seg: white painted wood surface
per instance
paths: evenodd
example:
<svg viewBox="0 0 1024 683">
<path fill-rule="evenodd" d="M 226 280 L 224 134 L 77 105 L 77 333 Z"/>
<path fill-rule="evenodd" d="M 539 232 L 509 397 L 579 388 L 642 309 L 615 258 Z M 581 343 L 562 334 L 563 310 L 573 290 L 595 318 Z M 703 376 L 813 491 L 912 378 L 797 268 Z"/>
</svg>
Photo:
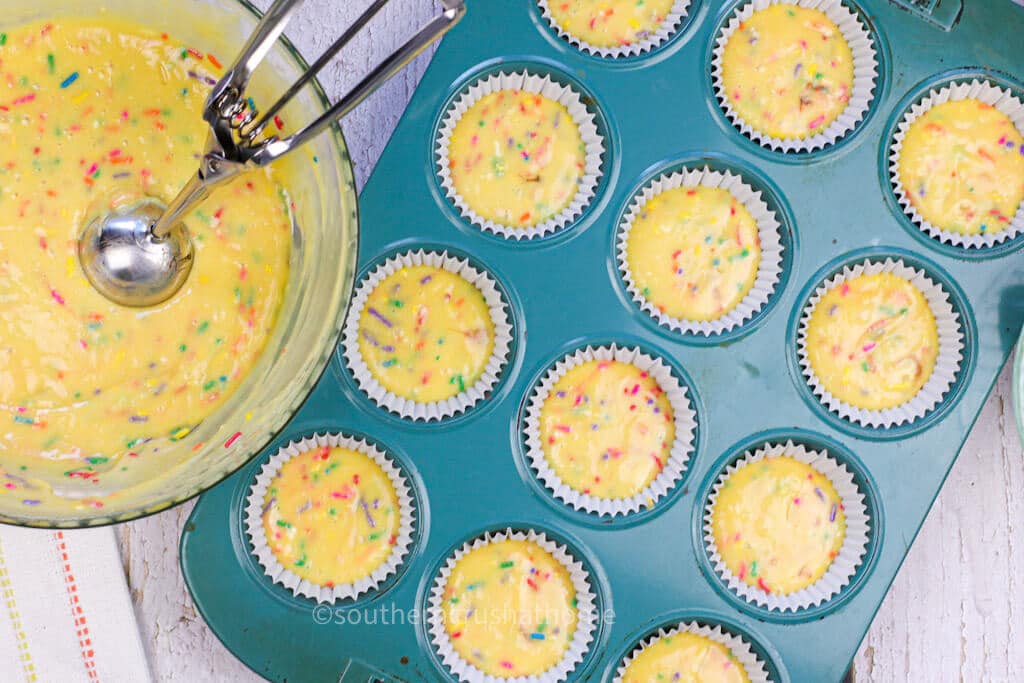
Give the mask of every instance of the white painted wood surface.
<svg viewBox="0 0 1024 683">
<path fill-rule="evenodd" d="M 1007 367 L 983 413 L 856 658 L 855 681 L 1006 682 L 1024 679 L 1024 540 L 1015 536 L 1024 532 L 1024 453 L 1014 429 Z M 119 530 L 123 561 L 154 676 L 163 682 L 260 681 L 219 643 L 190 603 L 177 562 L 177 543 L 191 504 L 123 526 Z M 343 125 L 361 188 L 428 63 L 422 57 L 349 116 Z M 397 0 L 321 79 L 331 94 L 340 94 L 436 11 L 422 0 Z M 316 57 L 354 18 L 366 1 L 309 0 L 288 33 L 307 57 Z"/>
</svg>

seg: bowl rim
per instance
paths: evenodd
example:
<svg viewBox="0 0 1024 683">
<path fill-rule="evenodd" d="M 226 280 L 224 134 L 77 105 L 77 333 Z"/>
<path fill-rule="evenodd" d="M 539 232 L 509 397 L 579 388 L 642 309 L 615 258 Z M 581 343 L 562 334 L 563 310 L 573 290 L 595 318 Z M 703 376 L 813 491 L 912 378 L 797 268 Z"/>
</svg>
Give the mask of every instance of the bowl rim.
<svg viewBox="0 0 1024 683">
<path fill-rule="evenodd" d="M 142 519 L 170 510 L 199 496 L 236 474 L 256 457 L 285 430 L 292 420 L 302 409 L 327 370 L 339 341 L 355 282 L 357 268 L 354 267 L 349 284 L 349 294 L 338 306 L 331 324 L 333 342 L 322 352 L 305 381 L 305 386 L 298 394 L 303 397 L 282 413 L 280 425 L 269 433 L 264 444 L 235 465 L 227 468 L 217 477 L 201 484 L 188 494 L 180 497 L 172 494 L 147 505 L 111 515 L 102 511 L 93 515 L 87 514 L 60 520 L 0 515 L 0 525 L 26 528 L 55 529 L 100 528 Z M 339 122 L 335 119 L 328 129 L 338 155 L 344 181 L 338 194 L 339 198 L 350 193 L 353 198 L 353 254 L 359 254 L 360 222 L 358 195 L 353 166 L 346 139 Z M 290 39 L 283 32 L 277 41 L 302 72 L 309 71 L 309 63 Z M 325 111 L 331 107 L 332 101 L 318 78 L 314 77 L 308 84 Z M 264 13 L 249 0 L 231 0 L 242 10 L 259 20 Z"/>
</svg>

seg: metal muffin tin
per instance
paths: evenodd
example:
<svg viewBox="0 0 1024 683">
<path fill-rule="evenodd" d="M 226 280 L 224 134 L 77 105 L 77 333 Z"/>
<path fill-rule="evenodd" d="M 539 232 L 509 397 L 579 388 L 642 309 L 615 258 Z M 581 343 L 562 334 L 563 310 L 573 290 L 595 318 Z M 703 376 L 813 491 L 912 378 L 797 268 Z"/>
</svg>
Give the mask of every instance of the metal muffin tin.
<svg viewBox="0 0 1024 683">
<path fill-rule="evenodd" d="M 253 670 L 269 679 L 294 681 L 451 680 L 427 632 L 423 614 L 437 569 L 464 541 L 491 530 L 534 528 L 566 546 L 587 567 L 602 615 L 587 655 L 569 679 L 610 682 L 623 658 L 647 635 L 685 620 L 717 625 L 746 639 L 776 682 L 841 679 L 1014 344 L 1024 316 L 1024 237 L 987 249 L 959 249 L 928 238 L 902 213 L 889 183 L 887 156 L 894 128 L 907 108 L 935 86 L 980 76 L 1024 95 L 1017 27 L 1024 25 L 1024 10 L 1007 0 L 968 0 L 954 23 L 956 1 L 845 0 L 874 34 L 879 65 L 876 93 L 866 120 L 834 146 L 810 153 L 784 154 L 762 148 L 731 125 L 714 98 L 709 67 L 712 43 L 723 22 L 744 0 L 694 2 L 674 36 L 644 55 L 616 59 L 587 55 L 556 35 L 533 0 L 471 2 L 466 19 L 443 42 L 361 196 L 360 278 L 391 254 L 419 248 L 448 251 L 489 272 L 506 296 L 514 337 L 507 365 L 490 395 L 463 413 L 442 421 L 414 422 L 386 412 L 360 391 L 340 351 L 302 409 L 260 456 L 200 498 L 181 537 L 181 567 L 198 609 L 226 646 Z M 552 363 L 578 347 L 613 343 L 637 347 L 664 360 L 687 389 L 699 423 L 684 478 L 648 511 L 605 519 L 568 507 L 539 482 L 524 457 L 523 412 L 534 385 Z M 379 589 L 352 601 L 320 606 L 270 582 L 256 562 L 244 530 L 244 501 L 260 465 L 282 445 L 315 431 L 337 431 L 368 438 L 392 455 L 413 484 L 418 515 L 414 543 L 401 569 Z M 485 74 L 525 69 L 554 78 L 583 94 L 605 140 L 603 174 L 595 197 L 572 225 L 540 239 L 516 241 L 490 234 L 465 221 L 444 195 L 436 171 L 434 142 L 447 106 L 469 84 Z M 782 277 L 768 306 L 737 329 L 719 336 L 683 335 L 661 326 L 631 301 L 615 262 L 618 225 L 638 189 L 660 172 L 691 164 L 730 169 L 761 190 L 778 217 L 785 249 Z M 796 612 L 770 611 L 741 599 L 715 573 L 704 546 L 701 521 L 708 492 L 719 472 L 752 446 L 789 439 L 828 452 L 849 468 L 865 497 L 872 527 L 867 551 L 852 580 L 830 601 Z M 808 388 L 797 359 L 796 338 L 802 308 L 816 285 L 853 260 L 899 258 L 943 285 L 960 317 L 965 347 L 957 380 L 939 405 L 911 424 L 888 429 L 860 427 L 828 411 Z"/>
</svg>

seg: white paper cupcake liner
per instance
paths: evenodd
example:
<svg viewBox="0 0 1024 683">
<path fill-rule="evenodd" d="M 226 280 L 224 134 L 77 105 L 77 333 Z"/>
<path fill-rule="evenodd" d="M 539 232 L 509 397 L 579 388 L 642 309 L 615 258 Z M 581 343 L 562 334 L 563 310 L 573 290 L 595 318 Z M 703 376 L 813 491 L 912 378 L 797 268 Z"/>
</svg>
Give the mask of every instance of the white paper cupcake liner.
<svg viewBox="0 0 1024 683">
<path fill-rule="evenodd" d="M 499 72 L 476 81 L 452 103 L 444 117 L 436 142 L 437 172 L 446 196 L 466 219 L 483 230 L 508 238 L 518 240 L 535 238 L 560 230 L 579 217 L 594 198 L 598 184 L 603 173 L 602 162 L 605 150 L 605 143 L 595 123 L 595 116 L 583 103 L 579 94 L 570 87 L 554 80 L 548 75 L 541 76 L 524 70 L 512 73 Z M 484 218 L 475 212 L 458 193 L 451 177 L 449 158 L 450 139 L 458 122 L 467 111 L 485 96 L 503 90 L 523 91 L 538 94 L 564 105 L 577 126 L 585 147 L 585 166 L 575 195 L 565 209 L 544 221 L 529 227 L 507 226 Z"/>
<path fill-rule="evenodd" d="M 852 473 L 825 451 L 808 450 L 804 446 L 788 441 L 784 444 L 766 444 L 753 452 L 749 452 L 727 467 L 714 484 L 705 508 L 704 519 L 704 541 L 714 570 L 730 589 L 746 601 L 774 611 L 794 612 L 826 602 L 841 591 L 852 580 L 865 555 L 870 533 L 870 522 L 863 494 L 856 485 Z M 769 593 L 756 586 L 750 586 L 729 570 L 720 554 L 715 541 L 712 524 L 715 503 L 725 481 L 743 467 L 766 458 L 788 455 L 814 468 L 829 480 L 841 499 L 846 520 L 846 528 L 843 544 L 825 574 L 811 586 L 788 594 Z"/>
<path fill-rule="evenodd" d="M 688 633 L 704 637 L 724 645 L 741 664 L 751 683 L 768 683 L 770 678 L 764 662 L 759 658 L 745 639 L 726 630 L 720 625 L 711 625 L 696 621 L 687 621 L 670 628 L 661 628 L 655 633 L 643 639 L 623 660 L 617 670 L 613 683 L 622 683 L 629 666 L 646 649 L 663 638 L 671 638 L 683 633 Z"/>
<path fill-rule="evenodd" d="M 712 78 L 716 97 L 729 120 L 745 135 L 764 147 L 786 153 L 814 151 L 832 145 L 849 133 L 864 119 L 874 99 L 878 72 L 877 53 L 869 32 L 856 14 L 840 0 L 751 0 L 737 9 L 718 35 L 712 57 Z M 740 25 L 756 12 L 775 4 L 797 5 L 823 12 L 836 24 L 848 43 L 852 53 L 854 72 L 853 84 L 847 106 L 834 122 L 820 133 L 800 139 L 785 139 L 773 137 L 754 129 L 734 110 L 725 89 L 722 60 L 726 44 Z"/>
<path fill-rule="evenodd" d="M 355 598 L 369 591 L 376 590 L 387 578 L 395 573 L 408 553 L 416 521 L 416 513 L 410 488 L 405 477 L 386 454 L 368 442 L 337 433 L 324 433 L 290 442 L 278 450 L 261 468 L 246 499 L 245 516 L 246 532 L 253 546 L 252 552 L 271 582 L 281 584 L 295 595 L 326 603 Z M 389 557 L 369 575 L 355 582 L 328 587 L 316 584 L 302 578 L 282 565 L 268 545 L 263 524 L 264 500 L 271 483 L 287 461 L 302 453 L 327 446 L 345 448 L 366 454 L 385 472 L 397 496 L 400 514 L 400 525 Z"/>
<path fill-rule="evenodd" d="M 537 0 L 543 17 L 561 38 L 580 50 L 589 54 L 606 58 L 618 58 L 636 56 L 647 52 L 659 46 L 672 37 L 679 28 L 687 14 L 692 0 L 676 0 L 659 27 L 644 38 L 628 45 L 608 47 L 596 46 L 566 31 L 557 22 L 550 11 L 550 0 Z"/>
<path fill-rule="evenodd" d="M 693 450 L 694 433 L 697 425 L 696 416 L 686 389 L 676 378 L 664 362 L 632 347 L 621 347 L 614 344 L 607 346 L 582 348 L 562 358 L 546 372 L 531 395 L 524 422 L 524 431 L 529 464 L 540 481 L 560 500 L 575 509 L 603 516 L 619 516 L 631 514 L 653 505 L 671 491 L 681 479 Z M 584 493 L 570 487 L 552 469 L 545 454 L 540 434 L 541 411 L 555 384 L 571 369 L 587 362 L 612 360 L 630 364 L 649 374 L 664 392 L 673 410 L 675 434 L 668 458 L 661 471 L 646 488 L 629 498 L 607 499 Z"/>
<path fill-rule="evenodd" d="M 1010 118 L 1018 132 L 1024 136 L 1024 104 L 1009 90 L 998 87 L 988 82 L 975 79 L 969 82 L 947 84 L 938 90 L 933 89 L 906 112 L 897 127 L 890 150 L 890 176 L 893 189 L 899 204 L 915 225 L 932 238 L 954 246 L 972 249 L 991 247 L 1024 233 L 1024 201 L 1020 204 L 1010 222 L 1001 230 L 977 234 L 961 234 L 937 227 L 921 216 L 908 195 L 900 179 L 899 165 L 903 142 L 910 127 L 918 118 L 935 106 L 951 101 L 975 99 L 991 105 Z"/>
<path fill-rule="evenodd" d="M 393 256 L 375 268 L 357 287 L 344 328 L 343 339 L 343 352 L 352 373 L 362 391 L 380 407 L 408 419 L 419 421 L 436 421 L 460 414 L 485 398 L 497 383 L 509 360 L 512 338 L 512 329 L 507 304 L 499 291 L 495 282 L 487 273 L 472 266 L 467 260 L 451 256 L 446 251 L 438 252 L 420 250 L 406 252 Z M 403 268 L 411 266 L 429 266 L 442 268 L 463 278 L 475 286 L 482 294 L 488 306 L 494 327 L 494 338 L 492 355 L 478 380 L 464 391 L 448 399 L 432 402 L 419 402 L 399 396 L 388 390 L 373 376 L 362 355 L 359 344 L 359 321 L 370 295 L 383 280 Z"/>
<path fill-rule="evenodd" d="M 660 176 L 646 185 L 634 198 L 620 225 L 617 241 L 617 259 L 619 271 L 634 302 L 645 312 L 665 327 L 684 334 L 697 334 L 707 336 L 724 333 L 738 327 L 758 313 L 767 303 L 774 292 L 781 276 L 783 249 L 780 234 L 780 225 L 776 215 L 762 198 L 762 193 L 755 190 L 743 181 L 742 177 L 733 173 L 713 171 L 706 166 L 701 169 L 685 169 Z M 726 189 L 745 206 L 757 223 L 761 254 L 758 270 L 753 287 L 734 308 L 718 319 L 707 321 L 694 321 L 668 316 L 644 297 L 629 268 L 628 257 L 628 242 L 634 223 L 651 199 L 663 192 L 681 187 L 695 187 L 699 186 Z"/>
<path fill-rule="evenodd" d="M 801 317 L 797 343 L 800 364 L 805 378 L 813 392 L 827 408 L 844 419 L 867 427 L 886 428 L 913 422 L 921 418 L 940 403 L 955 381 L 963 358 L 964 337 L 960 324 L 960 314 L 954 310 L 948 293 L 922 271 L 909 267 L 901 261 L 888 258 L 883 261 L 874 261 L 867 259 L 860 263 L 844 267 L 842 271 L 828 279 L 816 288 Z M 815 308 L 824 295 L 839 284 L 862 275 L 872 275 L 880 273 L 890 273 L 908 280 L 922 292 L 936 321 L 939 345 L 935 366 L 931 375 L 919 392 L 908 401 L 895 407 L 881 410 L 871 410 L 858 408 L 840 400 L 825 389 L 812 368 L 806 344 L 809 322 Z"/>
<path fill-rule="evenodd" d="M 509 528 L 502 532 L 490 532 L 465 543 L 447 559 L 434 580 L 427 605 L 427 626 L 434 646 L 442 662 L 463 683 L 556 683 L 565 681 L 584 658 L 593 639 L 599 617 L 596 599 L 588 573 L 582 562 L 574 558 L 565 546 L 549 539 L 544 533 L 533 530 L 517 531 Z M 503 678 L 487 674 L 463 658 L 456 652 L 446 629 L 442 607 L 444 589 L 456 563 L 470 551 L 494 542 L 501 542 L 506 540 L 529 541 L 537 544 L 553 556 L 568 572 L 576 594 L 577 622 L 575 632 L 563 658 L 556 665 L 539 675 Z"/>
</svg>

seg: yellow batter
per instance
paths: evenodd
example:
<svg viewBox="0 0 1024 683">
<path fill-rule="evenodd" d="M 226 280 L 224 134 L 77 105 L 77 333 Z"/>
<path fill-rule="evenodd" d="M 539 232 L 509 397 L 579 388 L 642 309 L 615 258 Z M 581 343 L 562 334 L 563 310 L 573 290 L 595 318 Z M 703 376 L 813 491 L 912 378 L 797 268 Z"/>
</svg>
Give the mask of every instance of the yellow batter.
<svg viewBox="0 0 1024 683">
<path fill-rule="evenodd" d="M 934 106 L 910 125 L 904 140 L 898 164 L 901 184 L 914 207 L 925 220 L 940 229 L 955 233 L 974 235 L 1005 230 L 1024 200 L 1024 139 L 1009 117 L 994 107 L 974 99 L 947 102 Z"/>
<path fill-rule="evenodd" d="M 562 30 L 588 44 L 599 47 L 624 47 L 649 39 L 652 33 L 660 29 L 676 0 L 549 0 L 548 4 L 552 18 Z"/>
<path fill-rule="evenodd" d="M 718 319 L 735 308 L 751 289 L 757 276 L 761 253 L 757 223 L 747 208 L 726 189 L 700 186 L 673 188 L 652 197 L 633 224 L 627 242 L 627 262 L 634 281 L 644 298 L 665 314 L 677 319 L 705 321 Z"/>
<path fill-rule="evenodd" d="M 912 399 L 927 382 L 934 369 L 938 353 L 938 342 L 936 321 L 925 297 L 912 283 L 890 272 L 852 278 L 828 291 L 815 308 L 808 327 L 806 345 L 811 367 L 822 386 L 839 400 L 855 407 L 870 410 L 883 410 L 898 406 Z"/>
<path fill-rule="evenodd" d="M 360 352 L 374 377 L 389 391 L 398 396 L 422 403 L 441 401 L 460 394 L 477 382 L 493 352 L 494 340 L 494 324 L 484 296 L 476 286 L 463 278 L 440 267 L 422 265 L 402 268 L 381 281 L 372 292 L 360 316 L 359 343 Z"/>
<path fill-rule="evenodd" d="M 744 582 L 767 592 L 785 595 L 809 587 L 823 576 L 840 550 L 845 536 L 845 516 L 841 499 L 828 479 L 812 467 L 787 455 L 769 457 L 743 466 L 727 478 L 712 508 L 712 528 L 718 551 L 730 572 Z"/>
<path fill-rule="evenodd" d="M 555 216 L 567 207 L 575 195 L 585 167 L 585 146 L 577 126 L 564 105 L 541 95 L 523 91 L 502 90 L 485 96 L 466 111 L 456 125 L 451 136 L 448 154 L 452 181 L 459 196 L 477 215 L 501 225 L 517 228 L 528 228 Z"/>
<path fill-rule="evenodd" d="M 819 134 L 835 121 L 847 106 L 853 85 L 854 71 L 852 52 L 839 27 L 820 10 L 801 7 L 794 4 L 776 4 L 754 12 L 729 38 L 722 57 L 722 78 L 729 103 L 743 121 L 757 131 L 778 139 L 802 139 Z"/>
<path fill-rule="evenodd" d="M 325 446 L 303 452 L 287 461 L 272 481 L 264 499 L 263 526 L 268 545 L 283 567 L 314 584 L 329 587 L 351 583 L 370 576 L 391 555 L 402 520 L 397 495 L 387 475 L 375 461 L 363 452 L 346 448 Z"/>
<path fill-rule="evenodd" d="M 288 275 L 291 225 L 287 197 L 269 173 L 252 173 L 216 191 L 186 222 L 196 249 L 196 262 L 185 287 L 166 303 L 143 311 L 119 307 L 98 294 L 83 277 L 77 257 L 77 238 L 86 215 L 116 197 L 122 200 L 149 195 L 169 201 L 193 173 L 207 133 L 201 110 L 220 62 L 164 35 L 109 19 L 67 20 L 21 26 L 0 34 L 0 297 L 0 417 L 8 422 L 0 431 L 0 458 L 7 485 L 0 493 L 20 498 L 25 505 L 59 504 L 51 489 L 55 483 L 101 491 L 107 476 L 161 457 L 168 446 L 213 412 L 238 387 L 262 351 L 281 303 Z M 102 500 L 89 498 L 66 505 L 102 507 Z"/>
<path fill-rule="evenodd" d="M 446 630 L 456 652 L 465 660 L 486 674 L 500 678 L 541 675 L 560 662 L 573 638 L 578 621 L 576 592 L 566 568 L 548 552 L 532 541 L 503 540 L 489 543 L 470 551 L 457 561 L 444 588 L 442 611 Z"/>
<path fill-rule="evenodd" d="M 750 683 L 744 668 L 728 647 L 707 637 L 687 632 L 673 634 L 659 637 L 636 656 L 628 666 L 622 678 L 623 683 L 734 683 Z"/>
<path fill-rule="evenodd" d="M 665 394 L 654 378 L 634 365 L 618 361 L 593 360 L 583 363 L 571 369 L 555 383 L 541 409 L 540 436 L 547 462 L 564 483 L 575 490 L 602 499 L 629 498 L 644 490 L 660 472 L 667 462 L 675 435 L 673 410 Z"/>
</svg>

